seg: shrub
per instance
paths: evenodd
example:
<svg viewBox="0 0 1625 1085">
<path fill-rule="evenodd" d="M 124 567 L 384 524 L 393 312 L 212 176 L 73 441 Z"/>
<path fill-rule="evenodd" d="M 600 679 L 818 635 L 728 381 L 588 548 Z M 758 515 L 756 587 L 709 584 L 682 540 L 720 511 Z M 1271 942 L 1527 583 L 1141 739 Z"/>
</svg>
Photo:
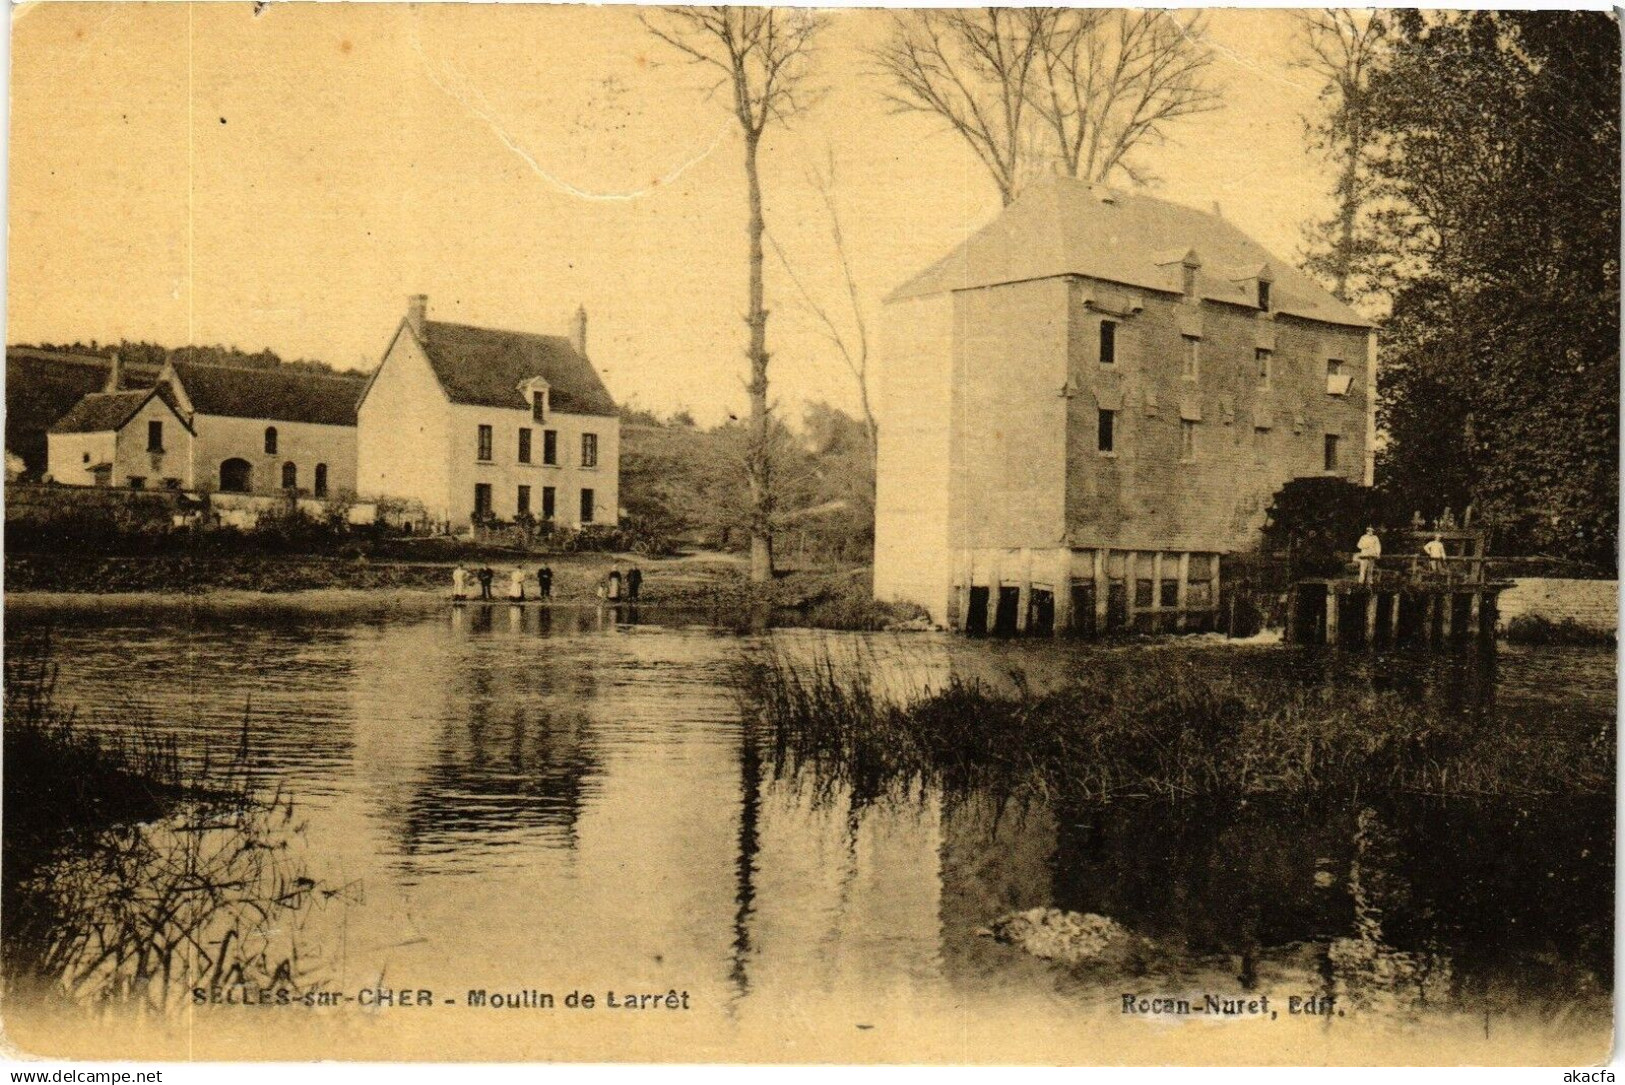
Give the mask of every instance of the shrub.
<svg viewBox="0 0 1625 1085">
<path fill-rule="evenodd" d="M 1539 615 L 1521 615 L 1508 621 L 1504 634 L 1505 639 L 1511 643 L 1540 646 L 1614 646 L 1617 638 L 1613 632 L 1594 629 L 1567 617 L 1556 623 Z"/>
</svg>

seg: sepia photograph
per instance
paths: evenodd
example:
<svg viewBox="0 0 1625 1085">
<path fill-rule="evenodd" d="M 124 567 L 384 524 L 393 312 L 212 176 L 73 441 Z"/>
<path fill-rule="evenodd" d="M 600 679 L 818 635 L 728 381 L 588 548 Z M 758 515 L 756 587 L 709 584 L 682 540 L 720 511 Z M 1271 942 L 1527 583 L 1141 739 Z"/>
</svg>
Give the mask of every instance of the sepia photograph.
<svg viewBox="0 0 1625 1085">
<path fill-rule="evenodd" d="M 677 7 L 529 3 L 41 2 L 11 7 L 7 172 L 3 711 L 0 800 L 0 1045 L 6 1061 L 1163 1066 L 1604 1066 L 1614 1057 L 1620 337 L 1621 25 L 1614 9 Z"/>
</svg>

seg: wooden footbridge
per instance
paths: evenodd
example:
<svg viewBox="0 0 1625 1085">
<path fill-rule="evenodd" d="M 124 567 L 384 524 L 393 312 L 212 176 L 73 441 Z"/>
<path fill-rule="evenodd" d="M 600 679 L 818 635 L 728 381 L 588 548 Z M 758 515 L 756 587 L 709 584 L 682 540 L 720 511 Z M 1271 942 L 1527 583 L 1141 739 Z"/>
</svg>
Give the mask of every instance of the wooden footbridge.
<svg viewBox="0 0 1625 1085">
<path fill-rule="evenodd" d="M 1445 539 L 1448 556 L 1433 558 L 1417 553 L 1375 559 L 1369 569 L 1345 576 L 1301 579 L 1292 585 L 1288 599 L 1285 640 L 1299 644 L 1324 644 L 1371 648 L 1414 646 L 1432 649 L 1494 643 L 1499 594 L 1512 583 L 1487 577 L 1482 533 L 1458 530 Z M 1424 542 L 1432 532 L 1417 532 L 1416 537 Z"/>
</svg>

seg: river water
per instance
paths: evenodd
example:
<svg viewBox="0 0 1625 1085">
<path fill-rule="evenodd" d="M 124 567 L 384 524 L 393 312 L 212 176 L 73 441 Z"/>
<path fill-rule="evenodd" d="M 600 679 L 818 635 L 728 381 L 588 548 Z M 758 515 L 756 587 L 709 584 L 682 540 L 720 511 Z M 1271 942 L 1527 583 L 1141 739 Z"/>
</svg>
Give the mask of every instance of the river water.
<svg viewBox="0 0 1625 1085">
<path fill-rule="evenodd" d="M 1132 804 L 1079 811 L 981 793 L 949 798 L 929 790 L 858 803 L 835 783 L 772 767 L 756 729 L 745 725 L 731 680 L 743 651 L 770 639 L 789 653 L 831 653 L 868 668 L 899 698 L 957 674 L 1053 682 L 1103 648 L 972 641 L 931 634 L 863 635 L 782 631 L 747 638 L 649 611 L 635 624 L 597 610 L 495 605 L 355 617 L 287 608 L 274 615 L 153 608 L 51 617 L 60 699 L 97 727 L 145 723 L 176 734 L 186 755 L 219 763 L 247 727 L 254 774 L 296 797 L 304 860 L 324 885 L 344 886 L 303 932 L 307 958 L 333 990 L 432 989 L 443 1020 L 471 1014 L 469 992 L 566 995 L 687 992 L 688 1007 L 656 1025 L 571 1043 L 561 1012 L 481 1011 L 477 1042 L 432 1049 L 504 1057 L 578 1056 L 615 1042 L 615 1057 L 922 1057 L 956 1061 L 996 1055 L 1104 1062 L 1160 1050 L 1171 1023 L 1124 1012 L 1123 996 L 1271 998 L 1285 1019 L 1287 998 L 1332 996 L 1347 1016 L 1314 1021 L 1315 1036 L 1377 1024 L 1415 1040 L 1420 1022 L 1454 1027 L 1471 1059 L 1475 1037 L 1594 1046 L 1610 1027 L 1614 807 L 1376 803 L 1333 809 L 1260 805 L 1196 810 Z M 1502 650 L 1491 671 L 1459 661 L 1413 681 L 1418 695 L 1461 701 L 1495 727 L 1606 727 L 1615 715 L 1614 653 L 1582 649 Z M 1135 935 L 1137 950 L 1108 962 L 1069 966 L 986 936 L 999 917 L 1036 907 L 1107 916 Z M 1288 1034 L 1224 1030 L 1203 1041 L 1206 1058 L 1231 1041 L 1262 1058 L 1296 1061 L 1302 1048 L 1247 1048 Z M 43 632 L 41 611 L 8 608 L 8 651 Z M 972 1042 L 968 1014 L 1019 1023 Z M 1184 647 L 1126 648 L 1158 666 Z M 349 1023 L 344 1034 L 364 1053 L 367 1026 Z"/>
</svg>

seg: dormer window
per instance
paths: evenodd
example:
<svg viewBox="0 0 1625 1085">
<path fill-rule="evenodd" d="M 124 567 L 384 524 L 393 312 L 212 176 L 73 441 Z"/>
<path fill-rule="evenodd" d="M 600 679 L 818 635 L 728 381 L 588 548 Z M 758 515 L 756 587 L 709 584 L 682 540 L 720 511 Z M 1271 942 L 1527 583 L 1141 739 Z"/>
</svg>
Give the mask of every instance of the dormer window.
<svg viewBox="0 0 1625 1085">
<path fill-rule="evenodd" d="M 1258 306 L 1260 310 L 1266 312 L 1270 311 L 1271 305 L 1271 283 L 1267 280 L 1260 280 L 1258 283 Z"/>
<path fill-rule="evenodd" d="M 519 390 L 529 404 L 534 422 L 545 423 L 550 406 L 550 387 L 544 379 L 538 376 L 525 381 L 519 385 Z"/>
</svg>

